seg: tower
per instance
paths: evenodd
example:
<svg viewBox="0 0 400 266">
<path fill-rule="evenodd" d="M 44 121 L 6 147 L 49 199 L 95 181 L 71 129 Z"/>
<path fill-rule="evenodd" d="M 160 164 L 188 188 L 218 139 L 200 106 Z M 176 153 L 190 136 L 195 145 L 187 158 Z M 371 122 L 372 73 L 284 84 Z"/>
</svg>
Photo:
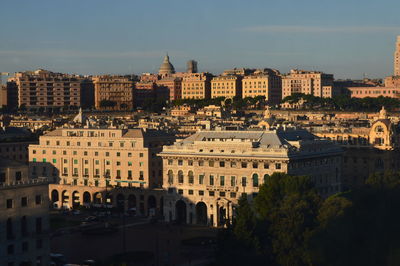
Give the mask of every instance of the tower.
<svg viewBox="0 0 400 266">
<path fill-rule="evenodd" d="M 187 73 L 196 73 L 198 72 L 197 65 L 197 61 L 193 60 L 189 60 L 187 63 Z"/>
<path fill-rule="evenodd" d="M 394 76 L 400 76 L 400 36 L 397 36 L 396 49 L 395 48 L 394 59 Z"/>
</svg>

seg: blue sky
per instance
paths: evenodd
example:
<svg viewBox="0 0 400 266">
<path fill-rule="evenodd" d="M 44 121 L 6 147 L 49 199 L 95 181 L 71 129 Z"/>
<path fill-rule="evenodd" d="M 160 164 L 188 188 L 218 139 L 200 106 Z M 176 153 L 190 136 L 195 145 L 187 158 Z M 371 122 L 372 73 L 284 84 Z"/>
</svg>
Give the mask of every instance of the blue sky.
<svg viewBox="0 0 400 266">
<path fill-rule="evenodd" d="M 265 67 L 276 68 L 283 72 L 296 68 L 319 70 L 334 74 L 336 78 L 362 78 L 364 72 L 369 77 L 383 77 L 392 74 L 393 56 L 396 35 L 400 35 L 400 0 L 329 0 L 288 0 L 282 1 L 240 0 L 148 0 L 144 1 L 126 0 L 14 0 L 2 2 L 0 6 L 0 72 L 12 72 L 43 68 L 55 71 L 82 74 L 156 72 L 167 50 L 177 71 L 184 71 L 186 60 L 197 59 L 200 71 L 209 71 L 217 74 L 231 67 Z"/>
</svg>

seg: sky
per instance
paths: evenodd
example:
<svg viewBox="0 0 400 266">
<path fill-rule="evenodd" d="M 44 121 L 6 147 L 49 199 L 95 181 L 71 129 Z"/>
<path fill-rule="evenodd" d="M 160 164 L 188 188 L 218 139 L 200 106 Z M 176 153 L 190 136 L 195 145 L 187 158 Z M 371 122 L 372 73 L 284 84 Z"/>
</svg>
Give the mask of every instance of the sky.
<svg viewBox="0 0 400 266">
<path fill-rule="evenodd" d="M 171 61 L 177 71 L 184 71 L 188 60 L 193 59 L 198 61 L 199 70 L 219 74 L 225 69 L 236 67 L 263 68 L 275 68 L 284 73 L 294 68 L 317 70 L 333 74 L 338 78 L 382 78 L 393 73 L 393 55 L 396 37 L 400 32 L 400 0 L 286 0 L 282 1 L 260 0 L 143 0 L 18 0 L 0 1 L 0 72 L 16 72 L 41 68 L 59 72 L 83 74 L 139 74 L 145 72 L 157 72 L 164 56 L 168 52 Z"/>
</svg>

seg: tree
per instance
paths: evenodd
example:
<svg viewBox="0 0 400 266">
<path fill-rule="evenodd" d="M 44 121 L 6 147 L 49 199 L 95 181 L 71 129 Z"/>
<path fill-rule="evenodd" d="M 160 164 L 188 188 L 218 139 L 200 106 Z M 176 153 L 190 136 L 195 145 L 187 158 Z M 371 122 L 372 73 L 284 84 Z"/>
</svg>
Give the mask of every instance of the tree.
<svg viewBox="0 0 400 266">
<path fill-rule="evenodd" d="M 101 100 L 100 103 L 100 107 L 103 108 L 113 108 L 118 104 L 114 101 L 109 100 L 103 99 L 105 100 Z"/>
<path fill-rule="evenodd" d="M 372 175 L 366 182 L 365 186 L 358 190 L 334 196 L 325 200 L 318 217 L 320 225 L 315 231 L 309 242 L 308 248 L 310 253 L 310 257 L 315 265 L 392 265 L 400 265 L 400 243 L 398 240 L 400 237 L 398 226 L 400 222 L 400 214 L 398 210 L 400 203 L 400 173 L 389 173 L 376 174 Z"/>
</svg>

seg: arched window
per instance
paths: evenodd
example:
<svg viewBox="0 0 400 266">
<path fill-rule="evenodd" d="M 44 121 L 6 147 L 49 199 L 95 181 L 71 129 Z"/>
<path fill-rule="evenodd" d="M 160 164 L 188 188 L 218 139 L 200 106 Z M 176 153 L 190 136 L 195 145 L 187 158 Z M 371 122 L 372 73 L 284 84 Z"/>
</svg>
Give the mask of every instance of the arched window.
<svg viewBox="0 0 400 266">
<path fill-rule="evenodd" d="M 264 176 L 264 184 L 266 184 L 269 177 L 268 173 L 267 175 L 266 173 Z"/>
<path fill-rule="evenodd" d="M 182 170 L 179 170 L 178 173 L 178 183 L 183 183 L 184 181 L 184 176 Z"/>
<path fill-rule="evenodd" d="M 258 187 L 259 185 L 259 179 L 258 174 L 253 174 L 252 179 L 253 183 L 253 187 Z"/>
<path fill-rule="evenodd" d="M 189 171 L 188 174 L 188 180 L 189 184 L 193 184 L 194 182 L 194 178 L 193 171 Z"/>
<path fill-rule="evenodd" d="M 174 171 L 170 170 L 168 172 L 168 184 L 173 184 L 173 172 Z"/>
<path fill-rule="evenodd" d="M 14 236 L 13 231 L 13 227 L 12 220 L 13 219 L 9 218 L 8 217 L 6 227 L 7 235 L 7 239 L 13 239 Z"/>
</svg>

